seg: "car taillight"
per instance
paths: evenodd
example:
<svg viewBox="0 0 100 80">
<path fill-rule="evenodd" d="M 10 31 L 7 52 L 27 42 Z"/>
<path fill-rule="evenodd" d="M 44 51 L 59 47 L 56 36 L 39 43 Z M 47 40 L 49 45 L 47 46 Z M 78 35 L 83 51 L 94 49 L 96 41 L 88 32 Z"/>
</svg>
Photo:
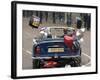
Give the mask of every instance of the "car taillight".
<svg viewBox="0 0 100 80">
<path fill-rule="evenodd" d="M 35 53 L 38 54 L 40 53 L 40 47 L 38 45 L 35 49 Z"/>
</svg>

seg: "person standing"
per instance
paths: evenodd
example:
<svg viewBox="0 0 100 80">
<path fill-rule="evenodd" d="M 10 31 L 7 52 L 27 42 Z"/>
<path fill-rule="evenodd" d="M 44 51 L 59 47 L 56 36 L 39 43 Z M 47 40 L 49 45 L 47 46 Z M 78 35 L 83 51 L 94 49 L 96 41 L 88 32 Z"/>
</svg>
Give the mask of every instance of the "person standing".
<svg viewBox="0 0 100 80">
<path fill-rule="evenodd" d="M 78 29 L 80 29 L 82 25 L 82 21 L 80 17 L 76 17 L 76 25 Z"/>
</svg>

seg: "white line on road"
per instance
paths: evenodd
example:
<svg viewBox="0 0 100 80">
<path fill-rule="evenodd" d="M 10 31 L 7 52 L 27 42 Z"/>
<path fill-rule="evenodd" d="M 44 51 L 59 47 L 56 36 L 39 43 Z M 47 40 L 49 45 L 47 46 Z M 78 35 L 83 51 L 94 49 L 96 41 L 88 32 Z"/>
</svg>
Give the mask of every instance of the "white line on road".
<svg viewBox="0 0 100 80">
<path fill-rule="evenodd" d="M 90 60 L 87 64 L 84 65 L 87 66 L 91 64 Z"/>
<path fill-rule="evenodd" d="M 91 57 L 88 55 L 84 53 L 82 53 L 83 55 L 87 57 L 91 60 Z M 87 66 L 92 63 L 91 62 L 91 61 L 90 61 L 86 64 L 82 66 Z"/>
<path fill-rule="evenodd" d="M 32 52 L 27 50 L 25 51 L 29 54 L 32 54 Z"/>
<path fill-rule="evenodd" d="M 32 54 L 32 52 L 28 50 L 26 50 L 23 48 L 24 51 L 29 54 Z"/>
<path fill-rule="evenodd" d="M 88 55 L 84 53 L 82 53 L 82 54 L 90 59 L 91 57 Z"/>
</svg>

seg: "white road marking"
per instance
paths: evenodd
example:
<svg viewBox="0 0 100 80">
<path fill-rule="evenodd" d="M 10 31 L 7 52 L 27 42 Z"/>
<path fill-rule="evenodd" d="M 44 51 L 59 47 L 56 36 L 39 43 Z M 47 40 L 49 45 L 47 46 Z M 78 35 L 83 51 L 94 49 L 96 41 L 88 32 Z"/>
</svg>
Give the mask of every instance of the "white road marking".
<svg viewBox="0 0 100 80">
<path fill-rule="evenodd" d="M 83 55 L 87 57 L 91 60 L 91 57 L 88 55 L 84 53 L 82 53 Z M 82 66 L 86 66 L 92 63 L 91 62 L 91 61 L 90 61 L 86 64 Z"/>
<path fill-rule="evenodd" d="M 82 53 L 82 54 L 90 59 L 92 58 L 88 55 L 84 53 Z"/>
<path fill-rule="evenodd" d="M 65 68 L 70 68 L 72 66 L 68 65 L 65 65 Z"/>
<path fill-rule="evenodd" d="M 32 54 L 32 52 L 28 50 L 26 50 L 23 48 L 22 48 L 26 53 L 31 54 Z"/>
<path fill-rule="evenodd" d="M 25 51 L 29 54 L 32 54 L 32 52 L 27 50 Z"/>
<path fill-rule="evenodd" d="M 87 65 L 91 64 L 91 62 L 87 62 L 89 63 L 85 64 L 85 66 L 89 66 Z"/>
</svg>

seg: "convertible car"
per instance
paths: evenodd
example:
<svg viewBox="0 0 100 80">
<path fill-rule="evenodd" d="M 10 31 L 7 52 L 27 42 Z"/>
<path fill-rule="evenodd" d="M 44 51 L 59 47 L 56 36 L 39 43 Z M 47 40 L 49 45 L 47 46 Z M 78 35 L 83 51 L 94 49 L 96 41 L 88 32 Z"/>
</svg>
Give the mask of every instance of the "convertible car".
<svg viewBox="0 0 100 80">
<path fill-rule="evenodd" d="M 40 34 L 41 34 L 38 38 L 34 39 L 33 40 L 32 56 L 33 64 L 33 69 L 46 68 L 50 68 L 65 67 L 68 65 L 70 65 L 72 67 L 77 67 L 81 66 L 81 49 L 79 39 L 76 35 L 76 30 L 74 28 L 68 27 L 48 27 L 40 29 Z"/>
</svg>

